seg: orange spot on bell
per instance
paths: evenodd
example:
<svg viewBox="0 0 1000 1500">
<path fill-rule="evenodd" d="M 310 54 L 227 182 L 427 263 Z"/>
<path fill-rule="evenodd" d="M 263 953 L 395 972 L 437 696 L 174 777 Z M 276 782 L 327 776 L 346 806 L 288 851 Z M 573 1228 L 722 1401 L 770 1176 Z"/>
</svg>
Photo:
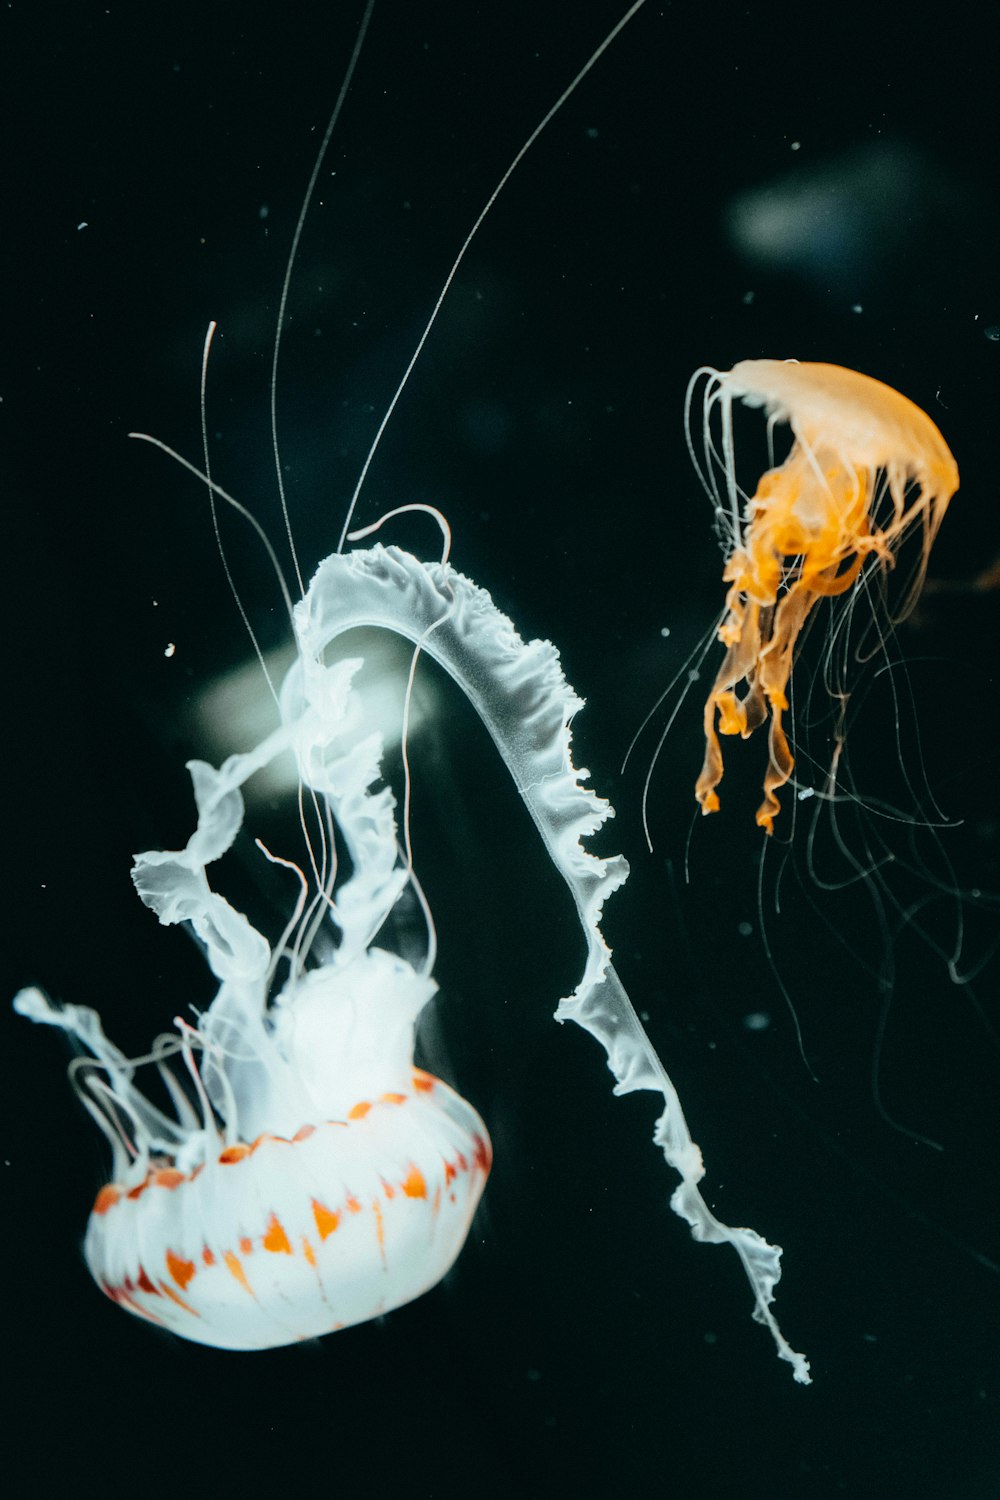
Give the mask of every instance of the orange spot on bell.
<svg viewBox="0 0 1000 1500">
<path fill-rule="evenodd" d="M 183 1291 L 195 1274 L 196 1267 L 193 1261 L 183 1259 L 168 1249 L 165 1256 L 167 1268 L 171 1276 Z"/>
<path fill-rule="evenodd" d="M 478 1168 L 485 1173 L 489 1173 L 492 1163 L 492 1150 L 488 1141 L 477 1135 L 475 1139 L 475 1163 Z"/>
<path fill-rule="evenodd" d="M 426 1198 L 427 1194 L 426 1180 L 423 1175 L 415 1165 L 411 1165 L 408 1175 L 401 1185 L 406 1196 L 413 1198 Z"/>
<path fill-rule="evenodd" d="M 239 1241 L 239 1246 L 241 1251 L 244 1255 L 248 1255 L 252 1252 L 253 1246 L 253 1240 L 248 1236 L 242 1236 Z"/>
<path fill-rule="evenodd" d="M 267 1228 L 262 1241 L 264 1249 L 273 1253 L 281 1253 L 292 1254 L 292 1248 L 286 1232 L 277 1215 L 272 1212 L 269 1219 Z"/>
<path fill-rule="evenodd" d="M 389 1092 L 380 1096 L 380 1103 L 402 1104 L 406 1101 L 407 1095 L 394 1092 Z"/>
<path fill-rule="evenodd" d="M 120 1201 L 122 1194 L 120 1189 L 113 1185 L 106 1185 L 98 1193 L 93 1206 L 93 1213 L 100 1215 L 105 1214 Z"/>
<path fill-rule="evenodd" d="M 299 1128 L 292 1137 L 292 1142 L 300 1142 L 310 1137 L 315 1131 L 315 1125 L 307 1124 Z"/>
<path fill-rule="evenodd" d="M 156 1185 L 170 1189 L 174 1189 L 186 1180 L 184 1173 L 174 1168 L 164 1168 L 152 1173 L 152 1180 Z"/>
<path fill-rule="evenodd" d="M 136 1283 L 137 1287 L 144 1292 L 150 1295 L 161 1295 L 160 1291 L 151 1280 L 144 1268 L 140 1265 Z"/>
<path fill-rule="evenodd" d="M 367 1101 L 362 1101 L 353 1106 L 348 1112 L 347 1118 L 350 1120 L 357 1120 L 365 1117 L 372 1107 L 371 1103 Z"/>
<path fill-rule="evenodd" d="M 346 1208 L 350 1213 L 355 1214 L 360 1212 L 362 1207 L 360 1201 L 351 1195 L 348 1195 L 345 1201 Z"/>
<path fill-rule="evenodd" d="M 317 1200 L 312 1199 L 311 1204 L 316 1225 L 321 1241 L 337 1230 L 340 1220 L 340 1215 L 330 1210 Z"/>
<path fill-rule="evenodd" d="M 210 1248 L 206 1245 L 203 1249 L 202 1254 L 202 1260 L 206 1267 L 212 1267 L 215 1263 L 215 1257 Z"/>
<path fill-rule="evenodd" d="M 242 1265 L 234 1252 L 226 1251 L 224 1255 L 225 1264 L 232 1275 L 248 1294 L 252 1297 L 253 1293 Z"/>
<path fill-rule="evenodd" d="M 309 1264 L 314 1268 L 317 1264 L 316 1253 L 307 1237 L 303 1236 L 302 1244 L 305 1257 Z"/>
<path fill-rule="evenodd" d="M 435 1086 L 435 1079 L 430 1075 L 419 1070 L 415 1070 L 412 1076 L 412 1080 L 415 1091 L 422 1092 L 432 1092 Z"/>
<path fill-rule="evenodd" d="M 251 1154 L 253 1147 L 245 1143 L 237 1143 L 225 1148 L 220 1154 L 218 1160 L 220 1164 L 235 1164 Z"/>
</svg>

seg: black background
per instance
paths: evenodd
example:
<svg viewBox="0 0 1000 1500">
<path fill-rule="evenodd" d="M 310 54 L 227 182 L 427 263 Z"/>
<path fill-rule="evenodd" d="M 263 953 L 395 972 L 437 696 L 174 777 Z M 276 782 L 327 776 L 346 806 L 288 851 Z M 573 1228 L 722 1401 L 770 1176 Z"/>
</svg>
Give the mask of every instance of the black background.
<svg viewBox="0 0 1000 1500">
<path fill-rule="evenodd" d="M 523 163 L 472 247 L 372 468 L 359 519 L 411 499 L 440 505 L 455 528 L 454 560 L 532 635 L 551 636 L 588 708 L 576 724 L 577 757 L 620 814 L 600 846 L 625 850 L 634 876 L 607 910 L 606 932 L 705 1152 L 712 1207 L 786 1248 L 776 1310 L 788 1338 L 812 1358 L 815 1386 L 801 1390 L 750 1317 L 750 1295 L 731 1252 L 698 1247 L 671 1212 L 648 1098 L 613 1099 L 597 1046 L 548 1017 L 579 976 L 573 913 L 487 743 L 456 700 L 414 746 L 416 859 L 439 919 L 440 1063 L 490 1122 L 498 1161 L 467 1249 L 445 1286 L 386 1319 L 308 1347 L 244 1356 L 180 1345 L 110 1308 L 92 1287 L 77 1249 L 104 1157 L 64 1081 L 59 1040 L 5 1014 L 6 1362 L 14 1384 L 8 1456 L 40 1489 L 92 1479 L 199 1494 L 376 1485 L 386 1494 L 998 1495 L 996 1034 L 997 596 L 966 587 L 1000 550 L 995 456 L 1000 390 L 995 43 L 956 9 L 923 23 L 907 9 L 662 6 L 650 0 Z M 217 477 L 281 540 L 268 421 L 268 379 L 280 282 L 304 188 L 359 23 L 355 6 L 8 6 L 0 19 L 6 135 L 1 417 L 5 539 L 7 978 L 103 1010 L 112 1037 L 134 1053 L 212 988 L 196 950 L 140 908 L 127 877 L 131 851 L 182 844 L 193 820 L 183 760 L 206 750 L 188 712 L 198 690 L 248 655 L 196 481 L 126 433 L 144 429 L 199 461 L 199 356 L 208 319 L 219 320 L 208 402 Z M 821 819 L 810 874 L 807 807 L 786 802 L 761 878 L 769 963 L 757 907 L 761 836 L 752 824 L 762 747 L 729 748 L 721 816 L 693 822 L 690 786 L 701 759 L 698 694 L 685 701 L 652 780 L 648 855 L 639 812 L 654 731 L 619 775 L 629 739 L 721 606 L 719 548 L 683 443 L 682 398 L 692 369 L 763 355 L 834 360 L 889 381 L 932 413 L 957 456 L 963 481 L 931 564 L 937 586 L 890 647 L 904 674 L 859 665 L 849 764 L 859 792 L 915 814 L 922 775 L 952 827 L 939 833 L 844 808 L 846 846 L 884 839 L 895 865 L 836 891 L 852 871 Z M 615 4 L 389 4 L 376 15 L 302 241 L 279 377 L 279 428 L 296 538 L 307 569 L 333 548 L 360 464 L 459 243 L 518 146 L 618 15 Z M 248 529 L 226 521 L 230 552 L 248 613 L 267 646 L 288 638 L 273 580 Z M 766 261 L 751 260 L 728 228 L 744 194 L 789 207 Z M 822 202 L 802 252 L 789 241 L 807 193 L 831 171 L 847 186 Z M 830 726 L 802 721 L 799 771 L 822 759 Z M 966 916 L 961 984 L 935 949 L 953 943 L 959 907 Z M 880 889 L 914 912 L 915 927 L 879 926 Z M 393 538 L 428 556 L 437 546 L 425 523 L 402 523 Z M 920 739 L 904 700 L 897 744 L 891 683 L 918 704 Z M 823 643 L 814 631 L 796 681 L 808 685 Z M 813 1078 L 801 1059 L 779 979 L 794 1005 Z"/>
</svg>

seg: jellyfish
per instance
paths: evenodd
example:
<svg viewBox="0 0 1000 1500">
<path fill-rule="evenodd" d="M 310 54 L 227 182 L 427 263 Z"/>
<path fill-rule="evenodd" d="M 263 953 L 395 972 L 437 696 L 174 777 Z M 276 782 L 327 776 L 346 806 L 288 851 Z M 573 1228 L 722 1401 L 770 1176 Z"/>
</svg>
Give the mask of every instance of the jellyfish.
<svg viewBox="0 0 1000 1500">
<path fill-rule="evenodd" d="M 361 662 L 337 657 L 337 642 L 360 627 L 396 633 L 448 675 L 482 720 L 535 826 L 542 850 L 566 884 L 584 939 L 584 968 L 575 991 L 558 1002 L 556 1020 L 576 1023 L 602 1043 L 617 1095 L 648 1090 L 660 1101 L 653 1139 L 680 1180 L 669 1201 L 699 1241 L 733 1246 L 750 1283 L 754 1312 L 799 1383 L 809 1383 L 809 1362 L 786 1341 L 771 1311 L 783 1253 L 750 1228 L 728 1226 L 709 1209 L 700 1187 L 705 1169 L 673 1083 L 640 1021 L 599 928 L 605 901 L 627 880 L 624 856 L 594 854 L 585 845 L 613 813 L 572 759 L 571 723 L 584 704 L 565 679 L 557 650 L 548 640 L 525 640 L 487 592 L 446 561 L 428 563 L 393 545 L 342 550 L 374 529 L 350 531 L 350 520 L 369 464 L 467 247 L 513 170 L 554 114 L 643 2 L 636 0 L 517 153 L 463 244 L 374 440 L 349 508 L 339 549 L 324 560 L 290 611 L 295 656 L 278 696 L 279 722 L 258 744 L 219 765 L 189 762 L 198 823 L 184 848 L 138 854 L 132 871 L 136 892 L 164 926 L 185 926 L 199 942 L 219 988 L 206 1010 L 183 1017 L 141 1057 L 128 1057 L 109 1040 L 94 1009 L 55 1001 L 33 986 L 14 999 L 20 1015 L 68 1032 L 86 1051 L 70 1069 L 80 1098 L 111 1145 L 111 1180 L 97 1194 L 87 1226 L 83 1255 L 99 1288 L 122 1309 L 195 1342 L 231 1350 L 268 1349 L 328 1334 L 395 1309 L 438 1284 L 462 1249 L 488 1176 L 492 1153 L 486 1125 L 473 1105 L 413 1061 L 417 1019 L 435 991 L 433 923 L 422 962 L 400 951 L 392 920 L 409 892 L 423 902 L 404 806 L 400 830 L 392 788 L 382 781 L 382 747 L 354 684 Z M 251 777 L 291 755 L 308 854 L 304 867 L 261 844 L 259 857 L 285 869 L 299 891 L 290 918 L 275 935 L 262 932 L 209 879 L 245 825 L 244 787 Z M 138 1083 L 143 1066 L 157 1070 L 170 1105 L 163 1109 Z M 231 500 L 210 477 L 206 450 L 204 475 L 212 495 Z M 302 211 L 305 217 L 324 145 Z"/>
<path fill-rule="evenodd" d="M 523 640 L 486 592 L 446 564 L 425 564 L 398 548 L 377 546 L 327 558 L 293 612 L 297 657 L 281 691 L 281 724 L 252 751 L 232 756 L 219 768 L 190 763 L 199 823 L 184 850 L 139 854 L 132 875 L 139 895 L 165 925 L 187 924 L 200 941 L 220 988 L 206 1012 L 157 1041 L 147 1059 L 127 1059 L 106 1038 L 92 1009 L 56 1005 L 35 987 L 16 996 L 20 1014 L 70 1031 L 94 1057 L 73 1064 L 80 1097 L 111 1143 L 113 1180 L 97 1194 L 85 1238 L 84 1257 L 101 1290 L 124 1308 L 198 1342 L 236 1349 L 266 1348 L 337 1330 L 405 1303 L 440 1280 L 462 1246 L 490 1165 L 490 1139 L 476 1111 L 445 1084 L 413 1066 L 414 1022 L 434 990 L 433 978 L 374 941 L 414 873 L 400 849 L 390 788 L 372 789 L 379 772 L 379 738 L 363 731 L 351 682 L 360 662 L 329 660 L 336 639 L 362 624 L 396 632 L 440 664 L 474 706 L 510 771 L 549 857 L 569 888 L 586 943 L 585 969 L 575 993 L 561 1000 L 555 1017 L 574 1021 L 602 1042 L 618 1094 L 650 1089 L 664 1101 L 653 1138 L 681 1180 L 670 1201 L 699 1240 L 733 1245 L 751 1282 L 755 1314 L 800 1382 L 809 1381 L 808 1361 L 785 1341 L 770 1309 L 782 1253 L 751 1229 L 729 1227 L 710 1211 L 698 1186 L 705 1170 L 675 1089 L 619 979 L 598 925 L 604 902 L 627 878 L 624 858 L 594 856 L 583 845 L 613 812 L 572 762 L 570 722 L 581 707 L 550 642 Z M 310 884 L 305 877 L 294 917 L 273 946 L 209 882 L 207 869 L 230 848 L 244 820 L 241 788 L 250 776 L 290 750 L 322 836 Z M 134 1080 L 143 1060 L 157 1065 L 175 1107 L 172 1117 L 152 1104 Z M 332 852 L 338 840 L 349 854 L 350 875 L 340 882 Z M 171 1064 L 179 1058 L 189 1086 Z"/>
<path fill-rule="evenodd" d="M 920 527 L 920 553 L 895 615 L 898 621 L 912 608 L 924 580 L 930 551 L 959 478 L 955 460 L 934 422 L 910 400 L 876 379 L 836 365 L 760 359 L 739 362 L 731 371 L 699 370 L 688 387 L 687 422 L 691 455 L 714 505 L 728 552 L 722 579 L 729 585 L 717 638 L 726 649 L 704 708 L 705 757 L 694 791 L 704 815 L 717 811 L 724 766 L 719 735 L 749 737 L 768 720 L 768 760 L 756 823 L 770 835 L 781 805 L 777 793 L 791 779 L 795 763 L 783 721 L 789 706 L 787 691 L 800 637 L 819 599 L 856 593 L 867 585 L 872 570 L 892 568 L 906 534 Z M 771 464 L 752 496 L 745 496 L 736 479 L 732 408 L 734 400 L 765 411 Z M 707 376 L 702 399 L 703 434 L 701 459 L 692 440 L 690 417 L 696 385 Z M 794 442 L 783 464 L 773 465 L 773 430 L 780 423 L 789 424 Z M 716 445 L 711 423 L 717 407 L 721 416 L 721 447 Z"/>
</svg>

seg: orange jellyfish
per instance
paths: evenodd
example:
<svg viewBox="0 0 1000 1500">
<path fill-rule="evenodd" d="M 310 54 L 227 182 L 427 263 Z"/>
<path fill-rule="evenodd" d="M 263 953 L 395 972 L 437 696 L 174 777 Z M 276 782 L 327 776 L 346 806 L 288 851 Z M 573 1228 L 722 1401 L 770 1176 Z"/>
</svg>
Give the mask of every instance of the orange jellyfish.
<svg viewBox="0 0 1000 1500">
<path fill-rule="evenodd" d="M 860 590 L 873 570 L 893 568 L 901 542 L 912 529 L 922 527 L 920 555 L 894 618 L 908 614 L 922 586 L 931 547 L 959 479 L 956 462 L 934 422 L 910 400 L 878 380 L 837 365 L 763 359 L 740 361 L 731 371 L 698 370 L 689 387 L 686 409 L 690 451 L 714 504 L 729 548 L 723 579 L 729 586 L 718 638 L 727 649 L 705 704 L 705 759 L 694 791 L 705 815 L 718 810 L 723 763 L 719 734 L 749 736 L 769 718 L 769 740 L 763 799 L 755 822 L 770 835 L 780 804 L 777 793 L 791 778 L 795 763 L 782 719 L 789 706 L 787 690 L 799 638 L 818 600 Z M 734 400 L 765 409 L 771 467 L 762 475 L 751 498 L 741 490 L 736 479 L 732 408 Z M 704 375 L 702 457 L 694 449 L 690 423 L 693 392 Z M 794 443 L 783 464 L 773 464 L 773 429 L 782 422 L 790 426 Z M 721 417 L 721 445 L 712 426 L 716 407 Z"/>
</svg>

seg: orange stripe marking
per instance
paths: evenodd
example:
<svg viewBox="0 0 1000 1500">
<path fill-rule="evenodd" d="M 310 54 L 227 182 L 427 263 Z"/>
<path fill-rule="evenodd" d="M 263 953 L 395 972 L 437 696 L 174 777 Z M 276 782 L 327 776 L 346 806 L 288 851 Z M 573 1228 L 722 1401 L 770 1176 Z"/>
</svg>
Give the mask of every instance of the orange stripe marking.
<svg viewBox="0 0 1000 1500">
<path fill-rule="evenodd" d="M 166 1284 L 161 1282 L 160 1286 L 163 1293 L 181 1308 L 190 1314 L 195 1317 L 201 1317 L 200 1313 L 183 1299 Z"/>
<path fill-rule="evenodd" d="M 292 1247 L 289 1241 L 286 1231 L 276 1215 L 272 1212 L 268 1222 L 268 1226 L 262 1241 L 264 1249 L 270 1252 L 292 1254 Z"/>
<path fill-rule="evenodd" d="M 173 1190 L 186 1180 L 185 1174 L 174 1168 L 165 1168 L 155 1171 L 152 1175 L 152 1181 L 157 1185 Z"/>
<path fill-rule="evenodd" d="M 234 1252 L 226 1251 L 224 1255 L 225 1264 L 230 1272 L 248 1294 L 253 1297 L 253 1293 L 242 1265 Z"/>
<path fill-rule="evenodd" d="M 171 1276 L 183 1291 L 196 1273 L 196 1267 L 193 1261 L 183 1259 L 177 1256 L 172 1250 L 168 1249 L 166 1253 L 166 1265 Z"/>
<path fill-rule="evenodd" d="M 220 1153 L 217 1161 L 221 1164 L 233 1164 L 242 1160 L 252 1153 L 253 1147 L 245 1143 L 237 1143 L 226 1148 Z"/>
<path fill-rule="evenodd" d="M 317 1200 L 312 1198 L 311 1204 L 316 1225 L 321 1241 L 325 1241 L 338 1227 L 340 1220 L 340 1215 L 330 1210 Z"/>
<path fill-rule="evenodd" d="M 384 1225 L 381 1205 L 377 1198 L 371 1202 L 376 1222 L 376 1234 L 380 1252 L 384 1262 Z"/>
</svg>

